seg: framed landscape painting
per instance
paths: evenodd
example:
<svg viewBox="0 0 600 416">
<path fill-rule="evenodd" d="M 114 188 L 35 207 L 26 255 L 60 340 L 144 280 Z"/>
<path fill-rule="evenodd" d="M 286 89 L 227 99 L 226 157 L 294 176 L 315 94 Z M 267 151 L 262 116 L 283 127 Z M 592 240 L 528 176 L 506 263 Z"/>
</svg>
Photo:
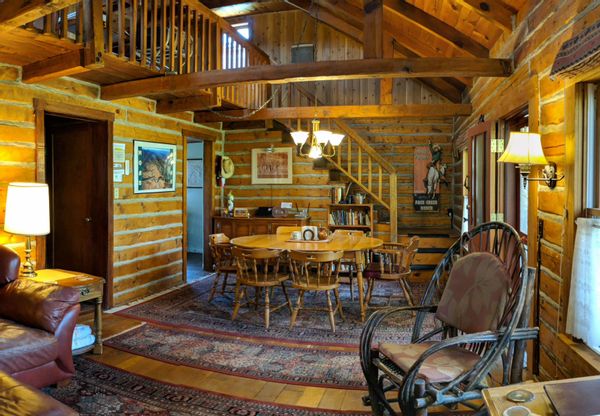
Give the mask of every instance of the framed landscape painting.
<svg viewBox="0 0 600 416">
<path fill-rule="evenodd" d="M 134 141 L 134 193 L 170 192 L 175 191 L 176 173 L 176 145 L 170 144 L 140 141 Z"/>
<path fill-rule="evenodd" d="M 270 148 L 268 149 L 252 149 L 252 184 L 293 184 L 292 159 L 292 148 Z"/>
</svg>

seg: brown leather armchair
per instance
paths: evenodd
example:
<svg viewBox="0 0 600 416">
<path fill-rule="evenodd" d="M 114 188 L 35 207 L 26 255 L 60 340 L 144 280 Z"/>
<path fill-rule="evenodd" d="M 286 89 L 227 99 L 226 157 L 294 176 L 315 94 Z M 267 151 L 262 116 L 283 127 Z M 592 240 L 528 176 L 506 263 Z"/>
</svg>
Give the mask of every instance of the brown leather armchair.
<svg viewBox="0 0 600 416">
<path fill-rule="evenodd" d="M 18 279 L 20 263 L 19 256 L 12 250 L 4 246 L 0 246 L 0 369 L 20 381 L 39 388 L 70 379 L 75 373 L 71 350 L 73 332 L 80 309 L 79 302 L 79 292 L 74 289 L 36 282 L 25 279 Z"/>
</svg>

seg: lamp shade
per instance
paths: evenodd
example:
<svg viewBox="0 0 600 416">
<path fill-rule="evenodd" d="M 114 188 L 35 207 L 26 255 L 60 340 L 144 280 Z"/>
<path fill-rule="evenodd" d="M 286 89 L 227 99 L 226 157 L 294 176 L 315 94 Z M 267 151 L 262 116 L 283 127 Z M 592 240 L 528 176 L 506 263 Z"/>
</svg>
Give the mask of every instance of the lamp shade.
<svg viewBox="0 0 600 416">
<path fill-rule="evenodd" d="M 504 152 L 498 160 L 498 162 L 519 164 L 522 165 L 546 165 L 548 162 L 544 155 L 541 143 L 541 137 L 538 133 L 518 132 L 510 132 L 509 141 L 507 146 Z"/>
<path fill-rule="evenodd" d="M 300 145 L 305 143 L 308 137 L 309 133 L 305 131 L 293 131 L 295 132 L 291 132 L 291 135 L 293 140 L 296 145 Z"/>
<path fill-rule="evenodd" d="M 344 134 L 334 133 L 332 133 L 329 140 L 332 146 L 339 146 L 345 136 Z"/>
<path fill-rule="evenodd" d="M 8 185 L 4 226 L 4 230 L 9 233 L 22 235 L 33 236 L 46 235 L 50 233 L 49 196 L 48 184 L 34 183 L 15 182 Z"/>
</svg>

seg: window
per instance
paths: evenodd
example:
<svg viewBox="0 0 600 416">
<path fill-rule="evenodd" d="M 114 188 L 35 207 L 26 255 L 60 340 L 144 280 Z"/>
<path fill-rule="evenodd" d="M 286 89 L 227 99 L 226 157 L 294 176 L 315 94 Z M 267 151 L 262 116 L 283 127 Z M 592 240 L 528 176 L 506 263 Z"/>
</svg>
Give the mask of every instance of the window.
<svg viewBox="0 0 600 416">
<path fill-rule="evenodd" d="M 502 194 L 500 206 L 504 215 L 504 221 L 512 226 L 523 235 L 528 235 L 528 210 L 529 182 L 523 181 L 520 171 L 517 165 L 511 164 L 506 164 L 503 166 L 498 166 L 499 171 L 499 177 L 502 178 L 502 183 L 499 189 Z M 505 119 L 503 123 L 500 123 L 502 136 L 505 141 L 505 148 L 511 131 L 528 132 L 528 110 L 525 108 L 514 113 Z M 500 157 L 500 153 L 496 156 Z"/>
<path fill-rule="evenodd" d="M 223 32 L 222 37 L 222 69 L 233 69 L 244 68 L 248 66 L 248 57 L 246 48 L 230 35 L 226 32 Z M 233 24 L 232 26 L 238 33 L 241 37 L 247 40 L 250 38 L 250 28 L 248 22 Z"/>
<path fill-rule="evenodd" d="M 469 179 L 469 211 L 468 215 L 470 228 L 488 221 L 490 217 L 490 150 L 490 122 L 482 122 L 472 128 L 466 133 L 469 140 L 469 145 L 468 154 L 470 158 L 468 177 Z"/>
<path fill-rule="evenodd" d="M 584 83 L 577 86 L 576 116 L 577 125 L 575 167 L 575 210 L 577 214 L 575 240 L 572 258 L 572 269 L 566 325 L 566 332 L 581 340 L 600 355 L 600 305 L 598 301 L 600 294 L 600 226 L 594 216 L 600 216 L 600 109 L 598 103 L 599 83 Z M 581 218 L 587 216 L 593 218 Z"/>
<path fill-rule="evenodd" d="M 233 28 L 237 30 L 237 31 L 244 39 L 249 40 L 250 40 L 250 27 L 248 22 L 243 22 L 241 23 L 237 23 L 232 25 Z"/>
<path fill-rule="evenodd" d="M 584 84 L 583 111 L 583 128 L 582 153 L 583 157 L 582 176 L 582 195 L 583 199 L 582 204 L 584 208 L 600 208 L 600 120 L 600 109 L 598 105 L 598 97 L 600 93 L 600 84 L 594 83 Z"/>
</svg>

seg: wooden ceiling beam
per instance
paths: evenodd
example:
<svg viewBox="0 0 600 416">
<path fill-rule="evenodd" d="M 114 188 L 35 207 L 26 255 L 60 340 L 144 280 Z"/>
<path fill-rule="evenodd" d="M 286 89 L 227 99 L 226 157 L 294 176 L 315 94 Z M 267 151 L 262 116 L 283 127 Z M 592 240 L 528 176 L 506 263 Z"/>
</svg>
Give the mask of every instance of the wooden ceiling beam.
<svg viewBox="0 0 600 416">
<path fill-rule="evenodd" d="M 363 41 L 363 32 L 362 27 L 358 28 L 339 16 L 339 14 L 334 13 L 327 8 L 317 5 L 318 8 L 318 14 L 316 8 L 311 7 L 311 0 L 285 0 L 285 2 L 293 7 L 306 13 L 312 17 L 317 19 L 321 22 L 341 32 L 357 42 L 362 43 Z"/>
<path fill-rule="evenodd" d="M 221 101 L 217 94 L 207 92 L 203 92 L 196 96 L 157 100 L 156 107 L 156 113 L 167 114 L 188 111 L 199 111 L 212 109 L 221 105 Z"/>
<path fill-rule="evenodd" d="M 293 10 L 292 6 L 280 0 L 246 0 L 244 1 L 228 2 L 221 6 L 216 6 L 211 10 L 219 16 L 226 19 L 231 23 L 246 16 L 260 14 Z"/>
<path fill-rule="evenodd" d="M 395 78 L 444 77 L 464 76 L 469 77 L 506 77 L 512 74 L 511 61 L 503 59 L 461 58 L 422 58 L 400 59 L 390 58 L 386 59 L 372 59 L 333 61 L 323 61 L 310 63 L 275 65 L 264 65 L 232 70 L 220 70 L 174 75 L 170 75 L 118 83 L 102 87 L 102 98 L 108 100 L 138 96 L 151 96 L 160 94 L 203 89 L 221 86 L 252 84 L 277 84 L 293 82 L 302 82 L 336 80 Z"/>
<path fill-rule="evenodd" d="M 513 17 L 518 11 L 499 0 L 458 0 L 458 3 L 477 13 L 484 18 L 509 31 L 512 31 L 513 25 Z"/>
<path fill-rule="evenodd" d="M 489 50 L 484 46 L 478 43 L 452 26 L 419 8 L 402 0 L 384 0 L 385 11 L 397 14 L 419 26 L 422 29 L 449 43 L 452 47 L 462 49 L 470 55 L 476 57 L 485 58 L 489 57 Z"/>
<path fill-rule="evenodd" d="M 472 112 L 471 104 L 410 104 L 408 105 L 374 105 L 299 107 L 266 108 L 254 113 L 250 110 L 234 110 L 219 112 L 197 112 L 194 119 L 198 123 L 231 121 L 231 117 L 238 117 L 244 120 L 297 119 L 311 119 L 316 117 L 320 119 L 383 118 L 417 118 L 440 117 L 469 116 Z"/>
<path fill-rule="evenodd" d="M 8 31 L 20 26 L 31 22 L 50 13 L 63 9 L 74 4 L 79 3 L 79 0 L 6 0 L 0 3 L 0 32 Z"/>
</svg>

